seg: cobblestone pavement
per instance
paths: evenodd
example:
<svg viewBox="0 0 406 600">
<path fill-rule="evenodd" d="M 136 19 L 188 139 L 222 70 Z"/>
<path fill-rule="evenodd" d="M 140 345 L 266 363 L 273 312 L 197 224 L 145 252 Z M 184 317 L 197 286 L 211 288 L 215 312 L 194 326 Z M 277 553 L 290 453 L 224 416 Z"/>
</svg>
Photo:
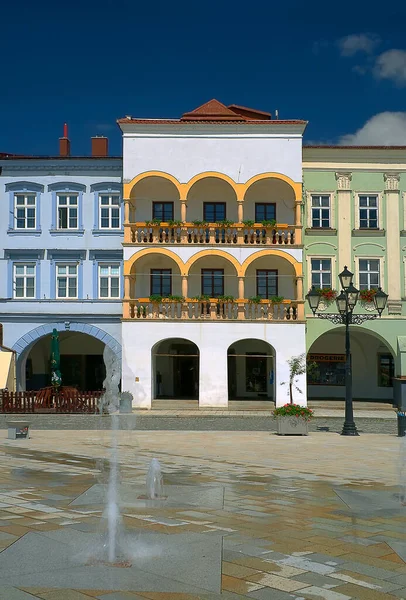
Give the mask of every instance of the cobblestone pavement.
<svg viewBox="0 0 406 600">
<path fill-rule="evenodd" d="M 248 600 L 287 600 L 406 599 L 406 507 L 403 503 L 406 489 L 406 439 L 377 433 L 348 438 L 325 432 L 312 433 L 307 437 L 280 437 L 264 431 L 241 432 L 199 431 L 134 431 L 129 420 L 126 428 L 118 433 L 119 448 L 121 513 L 131 561 L 112 566 L 94 561 L 105 526 L 103 518 L 111 434 L 106 430 L 34 430 L 30 440 L 6 440 L 3 432 L 0 447 L 0 600 L 85 600 L 91 598 L 107 600 Z M 150 501 L 145 499 L 145 476 L 152 457 L 159 458 L 164 476 L 165 499 Z"/>
</svg>

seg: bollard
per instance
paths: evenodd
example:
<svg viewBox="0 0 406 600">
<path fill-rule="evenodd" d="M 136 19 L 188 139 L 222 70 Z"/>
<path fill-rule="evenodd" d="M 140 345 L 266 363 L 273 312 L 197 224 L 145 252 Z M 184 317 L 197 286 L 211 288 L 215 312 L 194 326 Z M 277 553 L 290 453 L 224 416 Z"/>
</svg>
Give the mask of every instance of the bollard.
<svg viewBox="0 0 406 600">
<path fill-rule="evenodd" d="M 398 437 L 402 437 L 406 436 L 406 412 L 402 411 L 398 411 L 397 414 L 398 435 Z"/>
</svg>

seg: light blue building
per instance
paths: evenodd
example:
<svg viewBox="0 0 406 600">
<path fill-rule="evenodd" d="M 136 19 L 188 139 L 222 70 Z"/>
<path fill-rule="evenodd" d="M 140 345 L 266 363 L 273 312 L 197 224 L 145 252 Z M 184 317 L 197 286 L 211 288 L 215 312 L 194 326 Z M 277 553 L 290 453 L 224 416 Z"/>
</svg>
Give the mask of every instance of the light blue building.
<svg viewBox="0 0 406 600">
<path fill-rule="evenodd" d="M 73 385 L 83 390 L 100 390 L 104 375 L 102 353 L 106 344 L 112 348 L 121 362 L 121 324 L 123 287 L 122 270 L 122 200 L 121 185 L 122 157 L 107 157 L 107 138 L 92 138 L 92 157 L 71 157 L 67 132 L 60 142 L 60 155 L 55 157 L 0 157 L 0 199 L 2 210 L 0 225 L 0 321 L 3 325 L 3 344 L 17 352 L 17 390 L 38 389 L 50 383 L 50 335 L 54 327 L 60 331 L 61 366 L 64 385 Z"/>
</svg>

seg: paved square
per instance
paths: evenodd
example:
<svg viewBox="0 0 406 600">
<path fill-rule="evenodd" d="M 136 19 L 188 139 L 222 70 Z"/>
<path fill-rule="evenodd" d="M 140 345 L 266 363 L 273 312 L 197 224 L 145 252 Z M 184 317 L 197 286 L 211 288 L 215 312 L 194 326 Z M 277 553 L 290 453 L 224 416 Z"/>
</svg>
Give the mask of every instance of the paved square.
<svg viewBox="0 0 406 600">
<path fill-rule="evenodd" d="M 113 567 L 98 561 L 105 528 L 105 494 L 109 471 L 109 431 L 34 431 L 30 440 L 1 440 L 0 501 L 0 599 L 8 600 L 39 598 L 46 600 L 136 600 L 140 598 L 154 600 L 323 599 L 328 600 L 406 598 L 406 520 L 404 468 L 406 441 L 389 435 L 366 434 L 352 440 L 332 433 L 312 433 L 308 438 L 280 438 L 268 432 L 119 431 L 120 480 L 119 491 L 124 543 L 131 560 Z M 160 461 L 164 475 L 165 499 L 145 500 L 145 476 L 153 457 Z"/>
</svg>

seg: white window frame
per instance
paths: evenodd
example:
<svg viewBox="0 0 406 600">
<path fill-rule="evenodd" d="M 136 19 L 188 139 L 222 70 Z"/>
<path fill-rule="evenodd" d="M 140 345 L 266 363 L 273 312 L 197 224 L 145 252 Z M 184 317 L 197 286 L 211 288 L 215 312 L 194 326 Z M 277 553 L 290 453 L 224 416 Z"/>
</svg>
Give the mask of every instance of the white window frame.
<svg viewBox="0 0 406 600">
<path fill-rule="evenodd" d="M 335 257 L 331 256 L 310 256 L 309 259 L 309 282 L 311 287 L 313 284 L 313 277 L 312 261 L 315 260 L 319 261 L 326 260 L 330 260 L 330 275 L 331 283 L 330 285 L 331 289 L 334 289 L 334 268 L 333 268 L 335 260 L 334 261 Z M 322 271 L 318 269 L 317 273 L 322 273 Z M 322 288 L 323 286 L 316 286 Z"/>
<path fill-rule="evenodd" d="M 56 299 L 67 300 L 73 300 L 78 299 L 79 285 L 79 266 L 77 262 L 58 262 L 55 266 L 56 271 L 55 276 L 55 285 L 56 289 L 55 294 Z M 67 278 L 66 287 L 67 296 L 59 296 L 59 289 L 58 280 L 61 278 Z M 76 296 L 69 296 L 69 279 L 76 279 Z M 58 269 L 65 266 L 68 270 L 70 266 L 76 268 L 76 273 L 71 275 L 68 271 L 66 274 L 59 274 Z"/>
<path fill-rule="evenodd" d="M 360 289 L 360 260 L 377 260 L 379 263 L 379 282 L 378 287 L 383 287 L 384 275 L 384 257 L 374 256 L 363 256 L 357 255 L 355 258 L 355 268 L 356 280 L 358 289 Z"/>
<path fill-rule="evenodd" d="M 13 263 L 13 298 L 19 300 L 29 299 L 32 300 L 36 298 L 36 263 L 30 262 L 17 262 Z M 23 287 L 24 296 L 17 296 L 17 278 L 24 280 Z M 33 279 L 33 295 L 28 297 L 27 293 L 27 278 Z M 16 273 L 18 267 L 24 267 L 24 273 L 21 275 Z M 27 267 L 32 267 L 34 271 L 33 274 L 27 274 Z"/>
<path fill-rule="evenodd" d="M 15 230 L 20 231 L 26 231 L 24 230 L 32 231 L 36 230 L 37 220 L 37 194 L 34 192 L 14 192 L 14 212 Z M 27 209 L 34 209 L 34 227 L 27 227 Z M 24 210 L 24 219 L 25 227 L 18 227 L 18 222 L 17 211 L 22 209 Z M 17 197 L 24 197 L 24 204 L 17 204 Z M 34 198 L 34 204 L 28 204 L 28 198 Z"/>
<path fill-rule="evenodd" d="M 354 221 L 356 230 L 360 230 L 360 197 L 364 196 L 371 197 L 377 197 L 378 223 L 378 229 L 370 228 L 364 228 L 360 231 L 372 231 L 370 232 L 378 231 L 383 229 L 382 210 L 382 206 L 383 192 L 376 192 L 370 191 L 368 192 L 356 192 L 355 205 L 355 219 Z"/>
<path fill-rule="evenodd" d="M 57 204 L 57 229 L 61 231 L 72 230 L 78 230 L 79 226 L 79 193 L 61 192 L 56 192 Z M 67 212 L 67 227 L 60 227 L 60 220 L 59 211 L 61 207 L 61 209 L 65 208 Z M 70 227 L 70 209 L 76 209 L 76 227 Z M 63 197 L 66 198 L 66 205 L 61 205 L 59 199 Z M 76 201 L 76 204 L 71 205 L 70 201 L 73 197 Z"/>
<path fill-rule="evenodd" d="M 329 229 L 335 229 L 335 191 L 322 191 L 316 190 L 312 191 L 306 191 L 307 207 L 306 217 L 307 219 L 307 228 L 312 229 L 315 231 L 323 230 L 323 228 L 319 228 L 317 227 L 313 228 L 312 223 L 312 196 L 329 196 L 330 218 L 330 228 L 324 228 L 325 232 Z"/>
<path fill-rule="evenodd" d="M 99 229 L 103 231 L 109 230 L 118 231 L 121 229 L 121 212 L 120 193 L 106 193 L 100 192 L 98 195 L 98 205 L 99 225 Z M 107 209 L 108 213 L 109 227 L 102 227 L 102 209 Z M 117 209 L 118 213 L 118 226 L 113 228 L 112 223 L 112 213 L 113 209 Z M 109 204 L 102 204 L 102 198 L 106 198 L 106 196 L 109 200 Z M 118 198 L 118 204 L 113 204 L 112 201 L 113 198 Z"/>
<path fill-rule="evenodd" d="M 98 268 L 98 298 L 102 300 L 117 300 L 121 298 L 121 284 L 120 280 L 121 278 L 121 274 L 120 263 L 99 263 Z M 101 278 L 108 278 L 108 296 L 102 296 L 101 294 Z M 117 278 L 118 280 L 118 296 L 111 296 L 111 280 Z M 101 275 L 101 268 L 109 268 L 109 275 Z M 111 274 L 111 268 L 118 268 L 118 275 Z"/>
</svg>

